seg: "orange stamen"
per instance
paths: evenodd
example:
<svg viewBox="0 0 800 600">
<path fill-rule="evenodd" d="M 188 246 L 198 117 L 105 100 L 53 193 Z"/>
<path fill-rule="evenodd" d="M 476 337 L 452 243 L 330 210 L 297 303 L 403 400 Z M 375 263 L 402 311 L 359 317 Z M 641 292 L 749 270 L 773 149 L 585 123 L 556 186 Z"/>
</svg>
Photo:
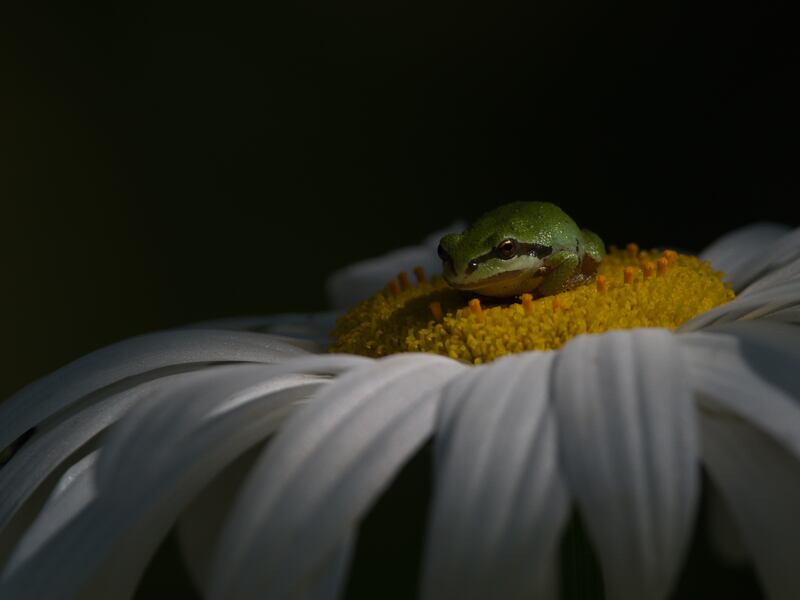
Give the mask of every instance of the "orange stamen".
<svg viewBox="0 0 800 600">
<path fill-rule="evenodd" d="M 635 274 L 635 268 L 630 266 L 625 268 L 623 272 L 624 274 L 624 283 L 629 284 L 633 282 Z"/>
<path fill-rule="evenodd" d="M 669 264 L 671 264 L 677 261 L 678 257 L 678 253 L 672 250 L 668 250 L 664 251 L 664 258 L 666 258 Z"/>
<path fill-rule="evenodd" d="M 424 270 L 421 266 L 416 266 L 413 271 L 418 283 L 427 283 L 427 278 L 426 274 Z"/>
<path fill-rule="evenodd" d="M 525 293 L 521 295 L 521 299 L 523 308 L 526 313 L 530 313 L 532 309 L 532 302 L 533 298 L 530 293 Z"/>
<path fill-rule="evenodd" d="M 606 276 L 602 275 L 599 275 L 596 280 L 597 292 L 603 293 L 607 291 L 608 287 L 608 282 Z"/>
<path fill-rule="evenodd" d="M 436 321 L 442 321 L 443 316 L 441 304 L 440 302 L 432 302 L 428 305 L 433 316 Z"/>
<path fill-rule="evenodd" d="M 410 281 L 407 273 L 405 271 L 398 273 L 398 278 L 400 282 L 401 289 L 406 290 L 411 287 Z"/>
<path fill-rule="evenodd" d="M 656 265 L 657 263 L 657 271 L 659 275 L 664 275 L 667 271 L 669 266 L 669 262 L 667 258 L 663 257 L 658 259 Z"/>
<path fill-rule="evenodd" d="M 472 313 L 477 316 L 481 315 L 482 310 L 479 298 L 474 298 L 468 301 L 469 306 Z"/>
<path fill-rule="evenodd" d="M 392 294 L 392 295 L 396 296 L 400 294 L 400 288 L 396 280 L 392 279 L 388 284 L 389 289 Z"/>
<path fill-rule="evenodd" d="M 645 263 L 643 270 L 644 274 L 644 279 L 647 279 L 653 276 L 656 268 L 655 264 L 651 260 Z"/>
<path fill-rule="evenodd" d="M 634 243 L 630 243 L 626 245 L 626 250 L 629 255 L 634 256 L 638 254 L 639 250 L 639 248 L 637 244 Z"/>
</svg>

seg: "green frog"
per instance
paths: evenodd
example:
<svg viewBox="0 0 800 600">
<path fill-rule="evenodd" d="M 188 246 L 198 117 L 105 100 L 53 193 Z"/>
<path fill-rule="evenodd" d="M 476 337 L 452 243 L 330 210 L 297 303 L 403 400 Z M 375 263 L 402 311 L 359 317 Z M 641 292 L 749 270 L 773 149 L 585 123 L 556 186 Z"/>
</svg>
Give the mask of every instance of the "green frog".
<svg viewBox="0 0 800 600">
<path fill-rule="evenodd" d="M 443 277 L 449 285 L 459 290 L 493 298 L 508 298 L 530 293 L 540 296 L 553 295 L 592 281 L 605 254 L 604 243 L 595 233 L 579 227 L 564 211 L 554 204 L 545 202 L 516 202 L 501 206 L 481 216 L 469 229 L 459 234 L 448 234 L 441 239 L 437 252 L 443 262 Z"/>
</svg>

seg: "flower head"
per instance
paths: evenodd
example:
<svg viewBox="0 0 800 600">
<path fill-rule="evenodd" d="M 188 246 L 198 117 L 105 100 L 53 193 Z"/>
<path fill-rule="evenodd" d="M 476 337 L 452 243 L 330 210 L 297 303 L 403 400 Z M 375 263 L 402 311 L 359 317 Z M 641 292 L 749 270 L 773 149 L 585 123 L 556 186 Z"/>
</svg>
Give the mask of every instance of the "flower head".
<svg viewBox="0 0 800 600">
<path fill-rule="evenodd" d="M 479 364 L 513 352 L 558 349 L 577 335 L 640 327 L 663 327 L 673 330 L 697 315 L 732 300 L 734 294 L 708 262 L 672 251 L 642 253 L 632 244 L 624 251 L 613 249 L 601 264 L 596 285 L 586 285 L 552 296 L 533 299 L 530 294 L 523 295 L 520 302 L 482 304 L 478 297 L 468 301 L 440 279 L 430 282 L 417 269 L 417 284 L 413 287 L 404 271 L 386 289 L 353 308 L 339 320 L 332 351 L 379 357 L 398 352 L 419 351 L 433 352 Z"/>
<path fill-rule="evenodd" d="M 431 353 L 399 352 L 383 358 L 311 351 L 331 325 L 331 316 L 297 316 L 213 323 L 126 340 L 87 356 L 33 384 L 0 406 L 0 449 L 9 447 L 0 474 L 0 551 L 5 552 L 0 595 L 13 598 L 130 597 L 163 538 L 176 526 L 182 557 L 200 594 L 207 599 L 342 595 L 365 517 L 408 462 L 430 443 L 433 448 L 433 484 L 417 588 L 421 598 L 554 597 L 558 595 L 561 544 L 577 514 L 598 557 L 608 598 L 665 599 L 674 589 L 695 530 L 705 471 L 709 495 L 721 499 L 734 536 L 770 598 L 793 598 L 800 594 L 800 575 L 792 559 L 800 549 L 800 523 L 794 514 L 800 501 L 800 328 L 800 234 L 786 232 L 765 255 L 761 227 L 720 242 L 709 250 L 712 267 L 725 272 L 736 297 L 701 260 L 680 256 L 663 274 L 625 283 L 625 270 L 604 272 L 606 289 L 590 287 L 563 299 L 566 306 L 544 318 L 555 299 L 529 300 L 510 307 L 455 306 L 456 298 L 435 283 L 421 283 L 392 297 L 383 292 L 341 321 L 350 333 L 372 318 L 362 307 L 387 305 L 386 328 L 403 321 L 405 338 L 384 328 L 383 342 L 399 349 L 430 334 L 446 347 L 449 331 L 462 319 L 477 338 L 496 319 L 507 332 L 537 314 L 536 325 L 557 351 L 528 350 L 506 356 L 498 344 L 478 357 L 471 345 L 466 361 Z M 607 333 L 581 336 L 608 307 L 623 303 L 625 312 L 605 315 Z M 570 323 L 560 340 L 553 314 Z M 374 325 L 358 344 L 380 338 Z M 673 306 L 652 291 L 665 285 Z M 633 329 L 618 330 L 619 320 L 628 315 Z M 369 281 L 374 283 L 378 262 L 371 263 Z M 352 285 L 363 299 L 366 286 Z M 655 316 L 672 321 L 640 322 Z M 360 277 L 356 266 L 344 277 Z M 688 284 L 668 283 L 680 275 Z M 406 309 L 409 321 L 395 318 Z"/>
</svg>

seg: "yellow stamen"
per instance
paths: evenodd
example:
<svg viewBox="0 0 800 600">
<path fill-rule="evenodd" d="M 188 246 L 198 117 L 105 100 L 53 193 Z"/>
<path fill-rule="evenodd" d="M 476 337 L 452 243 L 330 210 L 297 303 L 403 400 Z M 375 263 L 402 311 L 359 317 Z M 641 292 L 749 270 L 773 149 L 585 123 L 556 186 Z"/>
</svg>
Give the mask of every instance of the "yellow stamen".
<svg viewBox="0 0 800 600">
<path fill-rule="evenodd" d="M 443 318 L 442 306 L 440 302 L 432 302 L 428 305 L 433 316 L 436 321 L 441 322 Z"/>
<path fill-rule="evenodd" d="M 424 283 L 428 282 L 426 274 L 424 270 L 421 266 L 416 266 L 413 271 L 418 283 Z"/>
<path fill-rule="evenodd" d="M 398 278 L 400 283 L 401 290 L 408 290 L 411 286 L 410 281 L 407 273 L 404 271 L 398 274 Z"/>
</svg>

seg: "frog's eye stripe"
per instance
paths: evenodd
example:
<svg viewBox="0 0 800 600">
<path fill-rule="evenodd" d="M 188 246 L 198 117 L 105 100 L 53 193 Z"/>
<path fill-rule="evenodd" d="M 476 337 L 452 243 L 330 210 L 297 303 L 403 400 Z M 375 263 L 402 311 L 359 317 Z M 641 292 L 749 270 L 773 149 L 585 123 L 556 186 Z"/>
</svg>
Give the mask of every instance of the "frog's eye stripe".
<svg viewBox="0 0 800 600">
<path fill-rule="evenodd" d="M 450 255 L 443 247 L 441 243 L 438 245 L 437 252 L 439 257 L 443 262 L 445 264 L 449 264 L 452 268 L 453 264 L 452 258 Z"/>
<path fill-rule="evenodd" d="M 482 263 L 492 259 L 498 259 L 507 260 L 516 256 L 527 255 L 539 258 L 543 258 L 551 254 L 553 250 L 552 246 L 547 246 L 536 243 L 524 243 L 516 242 L 516 253 L 509 256 L 502 253 L 499 248 L 507 240 L 506 240 L 490 251 L 470 261 L 467 266 L 466 273 L 468 274 L 474 272 L 478 267 Z"/>
<path fill-rule="evenodd" d="M 553 247 L 535 243 L 520 243 L 518 254 L 525 254 L 539 258 L 543 258 L 549 255 L 553 252 Z"/>
</svg>

